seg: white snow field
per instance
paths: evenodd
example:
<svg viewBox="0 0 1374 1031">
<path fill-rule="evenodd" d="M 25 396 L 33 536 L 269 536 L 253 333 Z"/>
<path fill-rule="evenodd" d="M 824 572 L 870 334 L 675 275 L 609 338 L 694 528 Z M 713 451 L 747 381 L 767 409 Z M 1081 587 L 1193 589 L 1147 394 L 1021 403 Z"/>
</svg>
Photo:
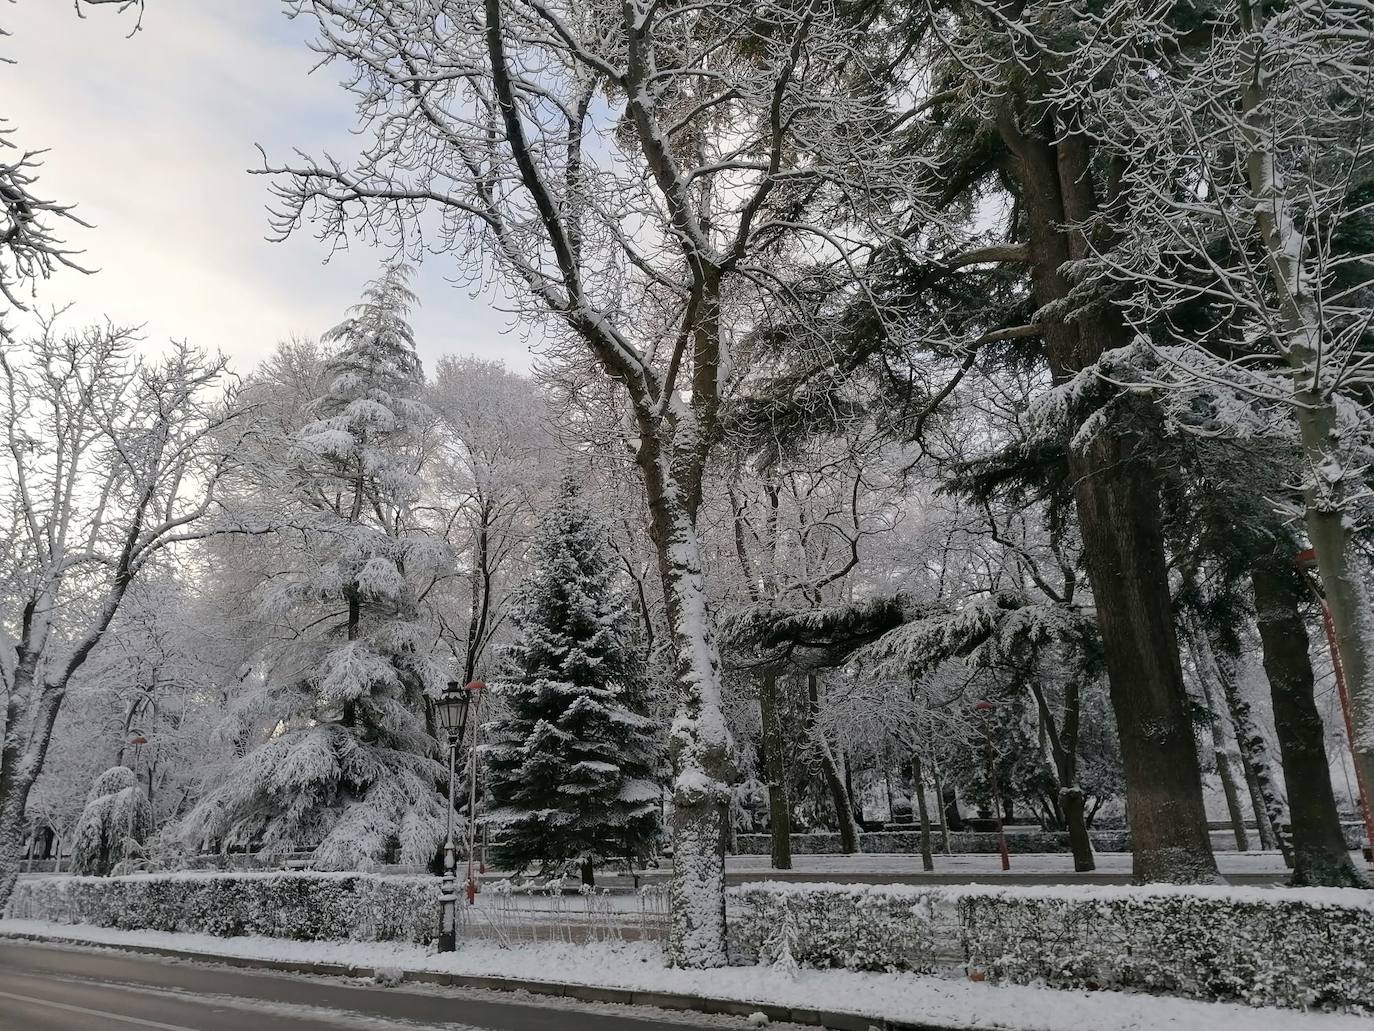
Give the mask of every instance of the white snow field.
<svg viewBox="0 0 1374 1031">
<path fill-rule="evenodd" d="M 983 880 L 1015 879 L 1019 875 L 1061 874 L 1067 884 L 1084 878 L 1074 873 L 1072 855 L 1068 853 L 1027 853 L 1010 856 L 1010 870 L 1004 873 L 1000 868 L 1000 857 L 996 854 L 967 853 L 947 855 L 938 852 L 934 855 L 935 875 L 965 875 Z M 852 855 L 832 854 L 793 854 L 791 871 L 795 874 L 826 874 L 842 881 L 846 875 L 867 875 L 871 874 L 923 876 L 920 854 L 896 853 L 861 853 Z M 1221 874 L 1272 875 L 1278 880 L 1286 879 L 1289 873 L 1278 851 L 1218 852 L 1216 857 Z M 726 857 L 726 873 L 757 873 L 775 876 L 768 855 L 731 855 Z M 1095 855 L 1098 874 L 1117 874 L 1129 877 L 1132 865 L 1131 853 L 1099 852 Z"/>
</svg>

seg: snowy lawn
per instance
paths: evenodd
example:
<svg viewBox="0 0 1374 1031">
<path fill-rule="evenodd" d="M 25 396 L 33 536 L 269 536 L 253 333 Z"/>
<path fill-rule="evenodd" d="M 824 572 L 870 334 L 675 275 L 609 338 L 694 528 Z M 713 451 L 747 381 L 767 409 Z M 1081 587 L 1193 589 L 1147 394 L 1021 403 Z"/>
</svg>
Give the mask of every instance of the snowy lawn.
<svg viewBox="0 0 1374 1031">
<path fill-rule="evenodd" d="M 682 993 L 718 999 L 852 1014 L 881 1019 L 963 1029 L 1015 1029 L 1021 1031 L 1242 1031 L 1264 1026 L 1293 1031 L 1363 1031 L 1371 1026 L 1366 1018 L 1214 1003 L 1104 991 L 1087 993 L 896 974 L 804 969 L 795 972 L 769 967 L 741 967 L 695 971 L 666 969 L 657 945 L 645 942 L 572 945 L 552 943 L 501 948 L 487 943 L 463 945 L 456 953 L 439 957 L 421 947 L 392 943 L 306 942 L 251 937 L 221 938 L 208 935 L 121 930 L 17 920 L 0 920 L 0 934 L 32 934 L 112 946 L 143 945 L 217 956 L 323 963 L 598 986 L 652 992 Z"/>
<path fill-rule="evenodd" d="M 1014 879 L 1021 874 L 1064 874 L 1067 882 L 1083 879 L 1073 872 L 1073 857 L 1068 853 L 1027 853 L 1012 856 L 1009 872 L 1000 870 L 1000 857 L 996 854 L 971 853 L 947 855 L 937 852 L 934 857 L 935 875 L 966 875 L 997 880 Z M 795 874 L 810 873 L 841 876 L 847 874 L 921 874 L 920 854 L 894 853 L 861 853 L 850 855 L 828 854 L 793 854 L 791 871 Z M 1278 851 L 1217 852 L 1216 858 L 1222 874 L 1272 874 L 1285 879 L 1290 873 Z M 774 873 L 768 855 L 731 855 L 726 857 L 726 873 Z M 1132 854 L 1099 852 L 1095 856 L 1098 873 L 1129 875 L 1132 869 Z"/>
</svg>

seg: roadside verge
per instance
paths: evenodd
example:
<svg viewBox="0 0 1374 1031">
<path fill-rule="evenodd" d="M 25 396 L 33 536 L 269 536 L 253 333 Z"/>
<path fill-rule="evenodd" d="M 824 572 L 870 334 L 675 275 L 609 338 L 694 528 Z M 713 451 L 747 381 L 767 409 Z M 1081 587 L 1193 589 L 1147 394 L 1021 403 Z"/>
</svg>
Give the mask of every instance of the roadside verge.
<svg viewBox="0 0 1374 1031">
<path fill-rule="evenodd" d="M 128 930 L 11 919 L 0 921 L 0 937 L 44 943 L 109 948 L 187 961 L 286 973 L 375 979 L 380 982 L 519 992 L 591 1003 L 616 1003 L 739 1017 L 761 1013 L 771 1020 L 848 1031 L 1076 1031 L 1244 1031 L 1269 1025 L 1288 1031 L 1367 1031 L 1367 1020 L 1353 1015 L 1309 1012 L 1109 991 L 1076 991 L 905 974 L 771 966 L 686 970 L 666 968 L 656 945 L 648 942 L 543 943 L 502 947 L 488 942 L 471 943 L 446 956 L 401 943 L 309 941 Z"/>
</svg>

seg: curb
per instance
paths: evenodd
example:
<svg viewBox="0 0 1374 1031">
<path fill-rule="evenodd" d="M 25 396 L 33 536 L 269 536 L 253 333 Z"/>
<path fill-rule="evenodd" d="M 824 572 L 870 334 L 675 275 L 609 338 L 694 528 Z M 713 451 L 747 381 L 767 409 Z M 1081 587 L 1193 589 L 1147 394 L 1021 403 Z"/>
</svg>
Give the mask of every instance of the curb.
<svg viewBox="0 0 1374 1031">
<path fill-rule="evenodd" d="M 436 971 L 402 970 L 402 982 L 507 992 L 519 992 L 591 1003 L 613 1003 L 717 1015 L 744 1017 L 763 1012 L 771 1022 L 787 1022 L 823 1028 L 829 1031 L 960 1031 L 947 1026 L 905 1022 L 857 1014 L 789 1007 L 780 1005 L 651 990 L 615 988 L 554 981 L 535 981 L 509 977 L 454 974 Z M 331 963 L 261 959 L 147 945 L 106 943 L 77 937 L 0 931 L 0 940 L 25 941 L 43 944 L 68 944 L 223 965 L 236 968 L 339 977 L 377 977 L 382 971 L 391 972 L 396 968 L 377 968 Z"/>
</svg>

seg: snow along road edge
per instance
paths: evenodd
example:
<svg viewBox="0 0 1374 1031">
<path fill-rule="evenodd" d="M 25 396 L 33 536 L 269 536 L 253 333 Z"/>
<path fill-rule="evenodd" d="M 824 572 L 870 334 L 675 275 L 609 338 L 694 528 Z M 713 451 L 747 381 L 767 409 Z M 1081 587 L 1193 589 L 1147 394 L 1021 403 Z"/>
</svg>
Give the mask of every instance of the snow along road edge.
<svg viewBox="0 0 1374 1031">
<path fill-rule="evenodd" d="M 139 954 L 248 969 L 332 977 L 362 977 L 380 979 L 399 973 L 403 982 L 559 997 L 586 1003 L 611 1003 L 746 1018 L 761 1011 L 773 1022 L 785 1022 L 845 1031 L 963 1031 L 964 1027 L 902 1022 L 864 1014 L 831 1012 L 649 989 L 633 989 L 500 976 L 457 974 L 438 971 L 399 968 L 388 963 L 373 967 L 358 964 L 272 959 L 64 935 L 18 931 L 0 927 L 0 940 L 108 948 Z"/>
<path fill-rule="evenodd" d="M 1022 986 L 975 983 L 913 975 L 806 969 L 794 978 L 768 967 L 731 967 L 697 972 L 662 967 L 657 949 L 646 943 L 586 946 L 548 944 L 507 949 L 476 943 L 444 956 L 426 954 L 422 948 L 385 943 L 308 942 L 139 931 L 5 919 L 0 922 L 0 937 L 56 944 L 106 947 L 190 961 L 322 976 L 366 976 L 399 971 L 411 983 L 529 993 L 595 1003 L 617 1003 L 728 1016 L 764 1013 L 772 1020 L 851 1031 L 1073 1031 L 1089 1026 L 1098 1031 L 1245 1031 L 1268 1024 L 1295 1031 L 1366 1031 L 1368 1024 L 1357 1016 L 1265 1008 L 1115 992 L 1080 992 Z M 551 970 L 581 975 L 583 979 L 551 980 L 542 975 Z M 510 972 L 499 977 L 484 972 L 503 967 Z"/>
</svg>

